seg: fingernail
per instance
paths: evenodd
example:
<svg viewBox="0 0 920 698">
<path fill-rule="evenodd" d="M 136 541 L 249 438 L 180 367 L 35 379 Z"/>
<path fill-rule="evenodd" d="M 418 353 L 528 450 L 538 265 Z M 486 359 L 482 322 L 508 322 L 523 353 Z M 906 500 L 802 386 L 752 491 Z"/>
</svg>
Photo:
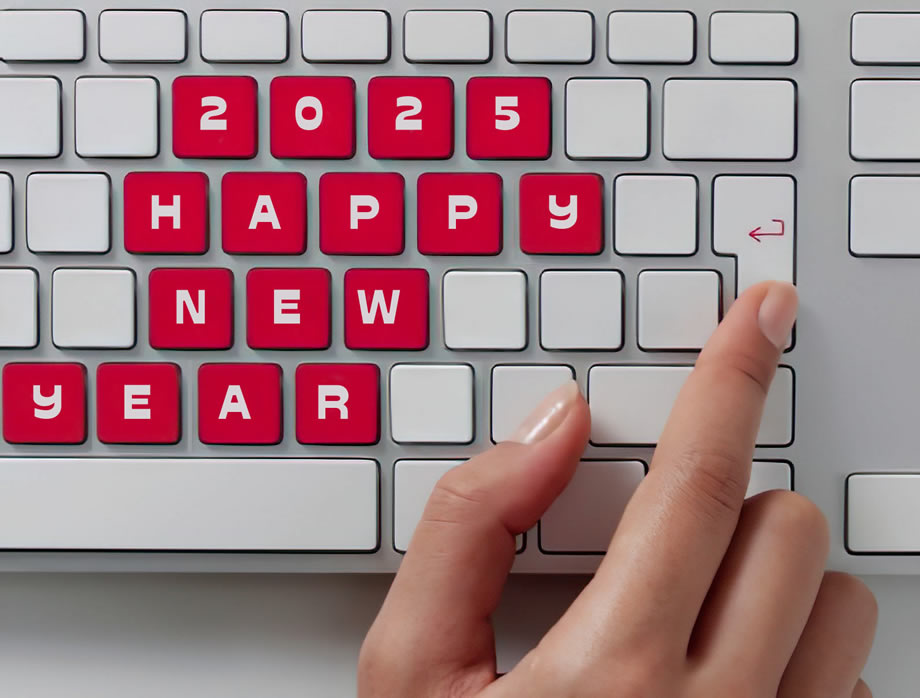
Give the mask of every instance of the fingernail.
<svg viewBox="0 0 920 698">
<path fill-rule="evenodd" d="M 556 389 L 548 395 L 543 400 L 520 425 L 510 440 L 524 444 L 531 444 L 542 440 L 549 436 L 562 422 L 579 395 L 579 388 L 575 381 L 571 380 Z"/>
<path fill-rule="evenodd" d="M 773 283 L 759 308 L 758 323 L 760 328 L 765 337 L 780 350 L 785 349 L 796 318 L 798 303 L 797 291 L 792 284 L 784 283 Z"/>
</svg>

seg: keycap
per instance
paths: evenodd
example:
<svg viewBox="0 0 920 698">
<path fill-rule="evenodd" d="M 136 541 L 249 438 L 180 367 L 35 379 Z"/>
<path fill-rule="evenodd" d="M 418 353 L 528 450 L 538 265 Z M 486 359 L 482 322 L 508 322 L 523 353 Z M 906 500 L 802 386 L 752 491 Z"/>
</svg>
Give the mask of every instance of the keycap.
<svg viewBox="0 0 920 698">
<path fill-rule="evenodd" d="M 296 436 L 299 443 L 306 444 L 342 444 L 365 445 L 376 444 L 380 438 L 380 368 L 374 364 L 300 364 L 296 370 Z"/>
<path fill-rule="evenodd" d="M 354 156 L 356 147 L 355 104 L 355 81 L 349 77 L 274 77 L 270 87 L 270 108 L 271 154 L 277 158 L 302 158 L 347 159 Z"/>
<path fill-rule="evenodd" d="M 851 56 L 854 63 L 861 64 L 896 65 L 920 65 L 920 42 L 917 38 L 920 27 L 920 12 L 858 12 L 853 15 L 851 25 Z"/>
<path fill-rule="evenodd" d="M 539 403 L 554 390 L 576 377 L 572 367 L 565 365 L 498 365 L 492 368 L 491 381 L 491 440 L 497 443 L 511 439 L 519 426 Z"/>
<path fill-rule="evenodd" d="M 255 349 L 327 349 L 331 343 L 331 276 L 328 270 L 320 268 L 253 268 L 246 275 L 246 295 L 247 345 Z"/>
<path fill-rule="evenodd" d="M 649 154 L 649 83 L 643 79 L 593 78 L 572 78 L 566 84 L 565 144 L 567 156 L 571 159 L 620 159 L 639 160 L 647 158 Z"/>
<path fill-rule="evenodd" d="M 13 249 L 13 181 L 11 175 L 4 173 L 0 173 L 0 254 L 7 253 Z"/>
<path fill-rule="evenodd" d="M 148 279 L 149 307 L 149 342 L 154 349 L 229 349 L 233 343 L 233 273 L 226 269 L 216 268 L 157 268 L 150 272 Z"/>
<path fill-rule="evenodd" d="M 736 290 L 739 294 L 754 284 L 769 280 L 795 282 L 796 194 L 796 180 L 789 176 L 717 176 L 713 185 L 713 248 L 716 253 L 735 256 L 737 265 Z"/>
<path fill-rule="evenodd" d="M 210 77 L 185 76 L 174 79 L 172 86 L 173 151 L 177 158 L 251 158 L 255 156 L 258 146 L 257 84 L 254 78 L 247 76 L 224 76 Z"/>
<path fill-rule="evenodd" d="M 159 149 L 159 129 L 158 120 L 159 84 L 154 78 L 82 77 L 75 81 L 75 145 L 77 154 L 82 157 L 156 157 Z"/>
<path fill-rule="evenodd" d="M 467 83 L 466 105 L 467 143 L 467 155 L 473 159 L 547 159 L 552 151 L 551 129 L 551 112 L 552 86 L 548 79 L 541 77 L 473 77 Z"/>
<path fill-rule="evenodd" d="M 181 437 L 181 373 L 178 365 L 171 363 L 103 363 L 98 366 L 96 373 L 96 413 L 97 435 L 101 443 L 116 444 L 177 444 Z"/>
<path fill-rule="evenodd" d="M 420 350 L 426 348 L 429 342 L 429 273 L 423 269 L 395 268 L 391 269 L 349 269 L 344 276 L 345 345 L 350 349 L 402 350 Z"/>
<path fill-rule="evenodd" d="M 591 442 L 596 445 L 653 445 L 657 443 L 677 394 L 692 370 L 692 366 L 606 366 L 598 365 L 590 368 L 588 382 L 592 421 Z M 791 444 L 793 437 L 793 423 L 794 375 L 790 367 L 780 366 L 769 390 L 756 443 L 763 446 L 785 446 Z"/>
<path fill-rule="evenodd" d="M 429 443 L 462 444 L 471 443 L 474 437 L 473 368 L 466 364 L 403 364 L 395 364 L 391 369 L 389 382 L 391 436 L 396 443 Z"/>
<path fill-rule="evenodd" d="M 110 62 L 183 62 L 187 55 L 187 18 L 184 12 L 177 10 L 103 10 L 99 16 L 99 53 L 102 60 Z"/>
<path fill-rule="evenodd" d="M 307 10 L 302 17 L 302 52 L 305 59 L 310 62 L 386 62 L 390 57 L 390 17 L 387 12 L 374 10 Z"/>
<path fill-rule="evenodd" d="M 770 490 L 792 490 L 792 468 L 790 463 L 786 461 L 753 461 L 751 475 L 746 497 L 751 497 Z"/>
<path fill-rule="evenodd" d="M 381 172 L 364 173 L 356 172 L 324 173 L 319 180 L 319 203 L 320 249 L 325 254 L 356 255 L 400 255 L 405 248 L 404 235 L 405 205 L 404 200 L 405 180 L 401 174 Z"/>
<path fill-rule="evenodd" d="M 465 63 L 483 63 L 491 60 L 492 48 L 492 17 L 488 12 L 477 10 L 411 10 L 405 13 L 403 26 L 404 42 L 404 56 L 408 62 Z"/>
<path fill-rule="evenodd" d="M 0 493 L 0 546 L 10 549 L 101 550 L 335 551 L 370 552 L 378 548 L 379 490 L 379 466 L 375 461 L 362 459 L 146 458 L 25 458 L 0 459 L 0 480 L 5 484 Z"/>
<path fill-rule="evenodd" d="M 136 301 L 135 296 L 136 280 L 133 270 L 112 268 L 58 268 L 52 274 L 52 340 L 55 346 L 62 348 L 128 349 L 134 347 L 136 334 Z"/>
<path fill-rule="evenodd" d="M 850 154 L 856 160 L 896 161 L 901 160 L 920 160 L 920 136 L 915 127 L 920 111 L 920 80 L 894 79 L 855 80 L 851 85 L 850 100 L 851 121 L 850 126 Z"/>
<path fill-rule="evenodd" d="M 623 313 L 624 281 L 621 272 L 600 270 L 562 271 L 543 271 L 540 278 L 540 336 L 542 348 L 546 350 L 599 350 L 616 351 L 623 347 Z"/>
<path fill-rule="evenodd" d="M 523 350 L 527 345 L 527 277 L 522 271 L 455 271 L 448 271 L 443 278 L 443 316 L 445 345 L 451 350 Z"/>
<path fill-rule="evenodd" d="M 639 347 L 646 351 L 694 351 L 702 349 L 721 319 L 721 277 L 717 272 L 701 270 L 668 271 L 646 270 L 638 275 L 638 288 L 637 333 Z"/>
<path fill-rule="evenodd" d="M 920 552 L 920 523 L 918 519 L 920 496 L 920 474 L 909 472 L 888 472 L 884 473 L 858 473 L 850 475 L 846 481 L 846 518 L 845 541 L 848 552 L 855 554 L 915 554 Z"/>
<path fill-rule="evenodd" d="M 609 14 L 607 46 L 609 60 L 615 63 L 655 63 L 688 64 L 694 62 L 696 51 L 696 21 L 693 13 L 680 11 L 614 11 Z"/>
<path fill-rule="evenodd" d="M 623 255 L 652 255 L 685 256 L 695 254 L 698 248 L 699 185 L 696 177 L 687 175 L 620 175 L 614 181 L 614 246 L 617 253 Z"/>
<path fill-rule="evenodd" d="M 406 460 L 398 460 L 394 466 L 394 479 L 393 484 L 394 492 L 393 545 L 397 552 L 404 552 L 408 549 L 411 538 L 422 516 L 426 504 L 435 486 L 443 475 L 465 461 L 459 460 Z"/>
<path fill-rule="evenodd" d="M 666 158 L 674 160 L 792 160 L 796 154 L 796 85 L 792 80 L 776 79 L 670 79 L 665 82 L 663 100 L 663 150 Z"/>
<path fill-rule="evenodd" d="M 5 105 L 0 111 L 0 157 L 41 157 L 52 158 L 61 155 L 61 83 L 56 77 L 0 77 L 0 104 Z"/>
<path fill-rule="evenodd" d="M 493 173 L 427 173 L 420 175 L 417 181 L 417 227 L 419 252 L 428 255 L 498 255 L 503 247 L 503 221 L 502 180 L 500 175 Z"/>
<path fill-rule="evenodd" d="M 604 249 L 603 178 L 595 174 L 526 174 L 521 177 L 519 185 L 519 230 L 521 250 L 528 254 L 598 254 Z"/>
<path fill-rule="evenodd" d="M 288 57 L 288 15 L 281 10 L 207 10 L 201 13 L 200 26 L 201 59 L 210 62 L 284 62 Z"/>
<path fill-rule="evenodd" d="M 81 61 L 85 54 L 85 18 L 83 12 L 76 10 L 35 10 L 7 9 L 0 12 L 0 60 L 9 61 Z"/>
<path fill-rule="evenodd" d="M 589 63 L 594 57 L 594 23 L 592 13 L 584 11 L 553 11 L 524 10 L 509 12 L 506 18 L 506 56 L 511 63 Z"/>
<path fill-rule="evenodd" d="M 223 251 L 229 254 L 278 254 L 301 255 L 307 248 L 307 178 L 298 172 L 246 172 L 227 172 L 221 180 L 221 222 Z"/>
<path fill-rule="evenodd" d="M 86 440 L 86 379 L 84 365 L 77 363 L 6 363 L 2 369 L 3 438 L 10 444 L 80 444 Z M 13 486 L 12 482 L 4 479 L 4 490 L 8 492 L 7 486 Z"/>
<path fill-rule="evenodd" d="M 0 348 L 31 348 L 37 346 L 39 341 L 38 324 L 38 275 L 35 270 L 24 268 L 0 268 Z"/>
<path fill-rule="evenodd" d="M 126 175 L 123 182 L 124 204 L 124 243 L 126 251 L 136 254 L 203 254 L 209 249 L 209 181 L 207 175 L 201 172 L 132 172 Z"/>
<path fill-rule="evenodd" d="M 446 159 L 451 157 L 454 148 L 453 83 L 449 77 L 374 77 L 368 83 L 368 150 L 371 157 L 378 159 Z"/>
<path fill-rule="evenodd" d="M 26 236 L 29 250 L 41 253 L 66 252 L 106 253 L 110 248 L 110 195 L 111 185 L 108 175 L 101 173 L 35 173 L 28 176 L 26 184 Z"/>
<path fill-rule="evenodd" d="M 640 461 L 594 460 L 583 460 L 579 464 L 570 482 L 545 513 L 539 523 L 539 543 L 541 551 L 552 553 L 590 553 L 603 554 L 607 548 L 629 500 L 646 475 L 646 464 Z"/>
<path fill-rule="evenodd" d="M 719 11 L 710 16 L 710 56 L 713 63 L 738 64 L 793 64 L 797 59 L 797 16 L 790 12 Z"/>
<path fill-rule="evenodd" d="M 920 176 L 857 176 L 850 181 L 850 226 L 849 243 L 851 253 L 858 256 L 920 256 L 920 242 L 915 231 L 915 223 L 920 217 Z"/>
<path fill-rule="evenodd" d="M 209 363 L 200 366 L 198 372 L 198 439 L 205 444 L 271 445 L 280 443 L 283 435 L 282 418 L 282 371 L 280 365 L 268 363 L 230 364 Z"/>
</svg>

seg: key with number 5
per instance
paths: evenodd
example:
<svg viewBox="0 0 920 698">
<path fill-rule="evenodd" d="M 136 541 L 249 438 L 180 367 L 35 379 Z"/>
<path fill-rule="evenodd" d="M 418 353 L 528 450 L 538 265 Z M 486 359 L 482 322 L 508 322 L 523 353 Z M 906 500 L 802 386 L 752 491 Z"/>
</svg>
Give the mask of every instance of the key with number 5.
<svg viewBox="0 0 920 698">
<path fill-rule="evenodd" d="M 545 78 L 530 77 L 518 78 L 484 77 L 471 79 L 467 85 L 467 149 L 469 157 L 475 159 L 547 159 L 551 153 L 551 82 Z"/>
</svg>

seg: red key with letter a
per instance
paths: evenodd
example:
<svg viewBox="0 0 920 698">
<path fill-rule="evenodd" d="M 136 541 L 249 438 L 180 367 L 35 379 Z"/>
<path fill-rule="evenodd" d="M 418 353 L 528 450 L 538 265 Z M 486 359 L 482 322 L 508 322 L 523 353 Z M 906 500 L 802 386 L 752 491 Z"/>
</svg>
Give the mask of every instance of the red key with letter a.
<svg viewBox="0 0 920 698">
<path fill-rule="evenodd" d="M 17 444 L 79 444 L 86 440 L 86 381 L 84 365 L 76 363 L 9 363 L 4 366 L 2 373 L 3 437 L 7 442 Z"/>
<path fill-rule="evenodd" d="M 320 248 L 323 253 L 334 255 L 400 255 L 404 249 L 404 178 L 398 173 L 326 173 L 320 179 Z"/>
<path fill-rule="evenodd" d="M 247 76 L 231 76 L 209 77 L 185 76 L 176 78 L 172 85 L 173 148 L 174 155 L 179 158 L 251 158 L 256 155 L 258 144 L 257 84 L 254 78 Z"/>
<path fill-rule="evenodd" d="M 204 254 L 209 248 L 209 235 L 208 176 L 199 172 L 132 172 L 124 177 L 124 238 L 126 251 L 136 254 Z"/>
<path fill-rule="evenodd" d="M 156 349 L 227 349 L 233 344 L 233 275 L 229 270 L 214 268 L 167 269 L 161 268 L 152 270 L 148 278 L 150 319 L 149 333 L 151 346 Z"/>
<path fill-rule="evenodd" d="M 498 255 L 502 248 L 502 181 L 499 175 L 491 173 L 467 173 L 461 174 L 427 173 L 420 176 L 417 183 L 418 197 L 417 209 L 418 247 L 421 253 L 429 255 Z"/>
<path fill-rule="evenodd" d="M 547 159 L 551 153 L 551 82 L 545 77 L 480 77 L 470 79 L 467 84 L 467 152 L 471 159 Z"/>
<path fill-rule="evenodd" d="M 519 190 L 520 202 L 520 242 L 522 251 L 529 254 L 599 254 L 604 248 L 603 225 L 603 178 L 596 174 L 526 174 L 521 177 Z"/>
<path fill-rule="evenodd" d="M 118 444 L 176 444 L 181 436 L 180 368 L 171 363 L 105 363 L 96 368 L 97 434 L 100 442 Z"/>
<path fill-rule="evenodd" d="M 344 276 L 345 310 L 345 345 L 351 349 L 371 349 L 388 350 L 392 349 L 421 350 L 429 345 L 429 279 L 427 271 L 420 269 L 349 269 Z"/>
<path fill-rule="evenodd" d="M 272 155 L 277 158 L 307 158 L 346 159 L 354 156 L 356 139 L 355 112 L 355 81 L 348 77 L 277 77 L 272 80 L 270 90 L 271 114 L 270 118 Z"/>
<path fill-rule="evenodd" d="M 200 442 L 207 444 L 231 444 L 270 445 L 279 443 L 282 438 L 282 372 L 280 366 L 273 364 L 204 364 L 198 370 L 198 424 Z"/>
<path fill-rule="evenodd" d="M 303 444 L 344 444 L 365 445 L 378 443 L 380 436 L 380 369 L 374 364 L 301 364 L 296 371 L 296 424 L 297 440 Z"/>
<path fill-rule="evenodd" d="M 222 242 L 224 251 L 231 254 L 302 254 L 306 249 L 307 216 L 306 179 L 302 174 L 295 172 L 230 172 L 222 177 Z"/>
<path fill-rule="evenodd" d="M 327 269 L 269 268 L 251 269 L 247 275 L 247 343 L 251 348 L 264 349 L 324 349 L 329 347 L 331 342 L 331 276 Z"/>
<path fill-rule="evenodd" d="M 371 156 L 378 159 L 447 159 L 453 155 L 453 82 L 448 77 L 375 77 L 370 80 L 368 87 L 368 149 Z"/>
</svg>

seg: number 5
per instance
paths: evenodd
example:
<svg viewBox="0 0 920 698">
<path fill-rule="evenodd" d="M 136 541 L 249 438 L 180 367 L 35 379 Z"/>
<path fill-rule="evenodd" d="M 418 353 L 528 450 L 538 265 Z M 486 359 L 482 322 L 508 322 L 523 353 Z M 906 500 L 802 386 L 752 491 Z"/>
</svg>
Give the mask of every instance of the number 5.
<svg viewBox="0 0 920 698">
<path fill-rule="evenodd" d="M 224 98 L 217 96 L 206 96 L 201 99 L 201 107 L 210 107 L 210 109 L 202 114 L 200 121 L 200 130 L 204 131 L 215 130 L 227 130 L 227 120 L 216 118 L 226 113 L 227 103 Z"/>
<path fill-rule="evenodd" d="M 520 122 L 520 116 L 516 109 L 518 105 L 518 96 L 496 96 L 495 101 L 495 112 L 496 116 L 495 127 L 498 130 L 508 131 L 513 130 L 519 126 Z"/>
</svg>

